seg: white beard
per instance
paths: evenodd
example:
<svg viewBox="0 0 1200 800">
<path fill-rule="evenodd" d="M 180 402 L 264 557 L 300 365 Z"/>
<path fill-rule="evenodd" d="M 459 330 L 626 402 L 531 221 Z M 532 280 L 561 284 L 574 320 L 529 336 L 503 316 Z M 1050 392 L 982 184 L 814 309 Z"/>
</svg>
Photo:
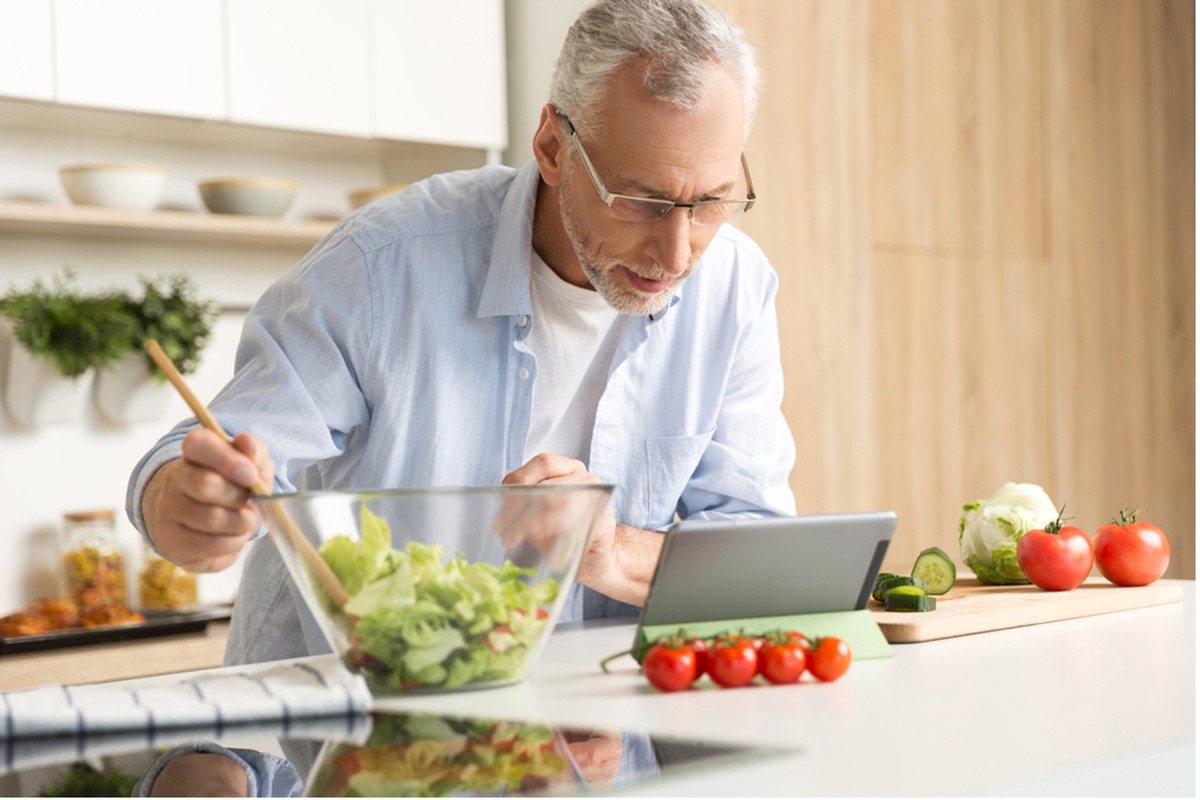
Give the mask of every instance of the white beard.
<svg viewBox="0 0 1200 800">
<path fill-rule="evenodd" d="M 662 280 L 670 277 L 655 267 L 639 268 L 618 259 L 601 256 L 588 257 L 588 239 L 579 216 L 566 197 L 566 193 L 560 192 L 561 217 L 566 233 L 581 266 L 592 286 L 612 308 L 623 314 L 641 316 L 653 314 L 665 308 L 675 290 L 695 269 L 696 261 L 692 262 L 684 273 L 674 278 L 669 286 L 655 293 L 641 292 L 616 278 L 616 272 L 623 268 L 650 280 Z"/>
</svg>

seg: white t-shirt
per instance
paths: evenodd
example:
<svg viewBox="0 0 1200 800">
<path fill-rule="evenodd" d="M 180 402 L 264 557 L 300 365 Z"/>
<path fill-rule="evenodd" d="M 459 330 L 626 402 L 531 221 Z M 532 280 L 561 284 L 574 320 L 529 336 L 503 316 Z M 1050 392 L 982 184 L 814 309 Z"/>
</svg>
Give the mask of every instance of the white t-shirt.
<svg viewBox="0 0 1200 800">
<path fill-rule="evenodd" d="M 595 290 L 574 286 L 561 279 L 535 252 L 532 257 L 531 289 L 533 317 L 526 344 L 536 359 L 537 373 L 533 390 L 530 428 L 525 451 L 525 461 L 540 453 L 555 453 L 588 462 L 596 408 L 603 391 L 611 364 L 628 318 L 616 311 Z"/>
</svg>

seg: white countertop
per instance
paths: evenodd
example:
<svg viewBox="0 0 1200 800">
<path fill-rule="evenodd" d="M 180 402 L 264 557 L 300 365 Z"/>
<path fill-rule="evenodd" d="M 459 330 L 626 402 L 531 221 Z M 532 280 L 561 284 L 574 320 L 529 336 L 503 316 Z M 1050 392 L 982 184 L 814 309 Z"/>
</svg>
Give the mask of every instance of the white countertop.
<svg viewBox="0 0 1200 800">
<path fill-rule="evenodd" d="M 585 623 L 559 626 L 535 672 L 526 683 L 504 689 L 383 701 L 383 707 L 516 718 L 535 718 L 557 723 L 798 748 L 796 755 L 632 788 L 638 795 L 1136 795 L 1194 795 L 1196 790 L 1195 747 L 1195 582 L 1173 580 L 1184 589 L 1181 603 L 915 644 L 893 645 L 891 659 L 855 661 L 847 674 L 836 683 L 718 689 L 709 680 L 686 692 L 663 694 L 649 687 L 630 658 L 614 662 L 611 675 L 600 672 L 598 661 L 629 646 L 635 630 L 631 624 Z"/>
<path fill-rule="evenodd" d="M 854 661 L 848 673 L 835 683 L 778 687 L 761 684 L 721 690 L 706 679 L 689 691 L 667 694 L 651 689 L 629 657 L 613 662 L 610 675 L 599 670 L 600 660 L 631 645 L 634 624 L 609 621 L 560 625 L 539 664 L 526 683 L 501 689 L 379 700 L 379 708 L 550 722 L 558 725 L 795 749 L 795 754 L 702 770 L 658 782 L 633 784 L 627 791 L 640 796 L 1024 795 L 1125 796 L 1194 795 L 1196 790 L 1195 706 L 1195 583 L 1171 580 L 1183 589 L 1180 603 L 922 643 L 892 646 L 893 658 Z M 167 678 L 163 676 L 132 682 L 147 685 Z"/>
</svg>

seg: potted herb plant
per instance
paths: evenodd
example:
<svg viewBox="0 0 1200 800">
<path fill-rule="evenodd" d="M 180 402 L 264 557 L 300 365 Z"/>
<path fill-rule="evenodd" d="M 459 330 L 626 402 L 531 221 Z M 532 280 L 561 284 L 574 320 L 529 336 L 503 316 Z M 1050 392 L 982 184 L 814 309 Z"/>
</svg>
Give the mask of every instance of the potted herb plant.
<svg viewBox="0 0 1200 800">
<path fill-rule="evenodd" d="M 68 269 L 48 286 L 39 279 L 27 290 L 12 289 L 0 298 L 0 314 L 11 323 L 14 345 L 10 349 L 6 389 L 6 396 L 10 414 L 22 425 L 31 428 L 68 420 L 75 414 L 92 370 L 108 365 L 122 356 L 135 329 L 135 322 L 126 311 L 124 295 L 118 292 L 87 294 L 72 286 L 74 274 Z"/>
<path fill-rule="evenodd" d="M 210 340 L 216 309 L 212 302 L 197 299 L 194 285 L 186 274 L 177 274 L 153 279 L 141 277 L 142 294 L 140 298 L 126 295 L 124 307 L 134 324 L 122 357 L 98 373 L 96 383 L 96 403 L 101 412 L 112 421 L 122 423 L 154 419 L 160 416 L 170 396 L 165 380 L 144 350 L 145 341 L 155 338 L 183 375 L 193 373 L 199 365 L 201 353 Z"/>
</svg>

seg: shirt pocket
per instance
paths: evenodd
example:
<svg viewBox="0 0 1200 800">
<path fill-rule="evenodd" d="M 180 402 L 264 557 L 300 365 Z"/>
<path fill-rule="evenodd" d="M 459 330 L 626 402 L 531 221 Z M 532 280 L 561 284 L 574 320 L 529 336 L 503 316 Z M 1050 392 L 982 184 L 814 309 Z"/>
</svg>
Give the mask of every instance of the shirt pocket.
<svg viewBox="0 0 1200 800">
<path fill-rule="evenodd" d="M 694 435 L 651 437 L 645 441 L 647 465 L 645 485 L 646 528 L 659 529 L 670 525 L 673 521 L 679 500 L 698 465 L 715 432 L 714 428 Z"/>
</svg>

